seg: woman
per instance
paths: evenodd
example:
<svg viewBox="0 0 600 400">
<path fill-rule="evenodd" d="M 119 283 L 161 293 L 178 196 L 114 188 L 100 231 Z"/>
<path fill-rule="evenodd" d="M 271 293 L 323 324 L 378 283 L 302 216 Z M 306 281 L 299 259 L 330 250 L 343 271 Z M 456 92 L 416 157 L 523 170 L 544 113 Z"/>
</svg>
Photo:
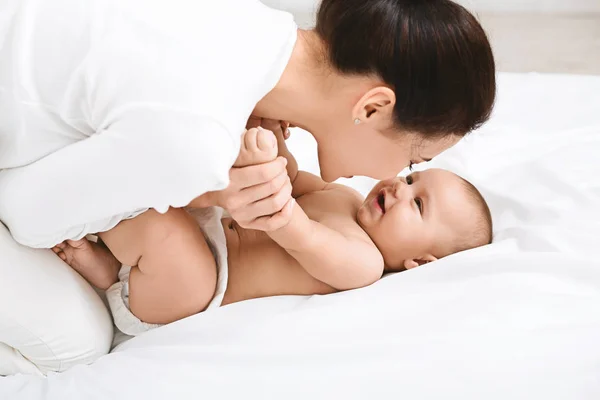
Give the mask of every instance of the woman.
<svg viewBox="0 0 600 400">
<path fill-rule="evenodd" d="M 270 9 L 255 0 L 223 0 L 203 4 L 204 10 L 190 10 L 190 1 L 130 0 L 22 0 L 0 5 L 0 20 L 8 22 L 0 34 L 0 170 L 0 217 L 18 242 L 31 247 L 48 248 L 66 239 L 78 239 L 87 234 L 110 229 L 120 221 L 152 208 L 164 213 L 169 206 L 202 205 L 210 193 L 228 187 L 226 197 L 217 199 L 243 227 L 266 230 L 285 224 L 285 201 L 289 196 L 289 182 L 284 181 L 285 164 L 281 161 L 229 171 L 239 151 L 239 138 L 251 114 L 264 118 L 287 121 L 310 132 L 317 140 L 322 177 L 330 182 L 341 176 L 366 175 L 379 179 L 392 176 L 411 163 L 427 161 L 488 120 L 495 97 L 494 61 L 486 35 L 475 19 L 463 8 L 447 0 L 324 0 L 320 7 L 315 31 L 299 31 L 289 14 Z M 61 361 L 59 370 L 81 360 L 73 355 L 90 352 L 90 344 L 47 357 Z M 6 281 L 2 283 L 34 292 L 37 286 L 64 288 L 65 282 Z M 24 353 L 43 372 L 58 369 Z M 11 265 L 36 263 L 25 250 L 22 259 L 11 259 Z M 79 316 L 74 314 L 54 324 L 58 330 Z M 84 363 L 108 350 L 100 347 Z M 96 337 L 97 330 L 77 334 Z M 64 339 L 68 331 L 55 335 Z M 106 317 L 99 311 L 97 321 Z"/>
</svg>

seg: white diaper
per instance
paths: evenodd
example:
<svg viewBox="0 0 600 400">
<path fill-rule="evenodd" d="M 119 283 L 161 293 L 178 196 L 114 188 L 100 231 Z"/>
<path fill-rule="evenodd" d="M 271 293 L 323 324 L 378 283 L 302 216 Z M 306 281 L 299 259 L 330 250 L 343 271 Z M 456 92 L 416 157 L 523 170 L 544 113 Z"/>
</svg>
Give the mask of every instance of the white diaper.
<svg viewBox="0 0 600 400">
<path fill-rule="evenodd" d="M 226 237 L 221 222 L 225 210 L 216 207 L 201 209 L 187 209 L 186 211 L 196 219 L 203 232 L 216 261 L 218 274 L 215 294 L 205 312 L 221 305 L 227 285 L 228 275 Z M 137 318 L 129 309 L 129 275 L 131 267 L 123 265 L 119 273 L 119 281 L 105 291 L 116 327 L 125 334 L 134 336 L 162 325 L 145 323 Z"/>
</svg>

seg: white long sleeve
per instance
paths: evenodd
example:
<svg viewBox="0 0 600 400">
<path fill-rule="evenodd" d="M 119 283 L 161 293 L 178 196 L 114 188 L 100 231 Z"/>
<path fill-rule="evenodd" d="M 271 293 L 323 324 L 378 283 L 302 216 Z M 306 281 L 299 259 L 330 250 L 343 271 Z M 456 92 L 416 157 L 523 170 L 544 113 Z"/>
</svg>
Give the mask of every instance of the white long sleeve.
<svg viewBox="0 0 600 400">
<path fill-rule="evenodd" d="M 184 207 L 195 197 L 207 191 L 223 189 L 228 183 L 228 172 L 236 157 L 240 145 L 220 125 L 208 118 L 175 111 L 140 109 L 130 111 L 106 130 L 62 149 L 28 166 L 0 171 L 0 219 L 6 224 L 17 241 L 31 247 L 50 247 L 68 238 L 77 239 L 89 233 L 108 230 L 133 211 L 145 208 L 154 208 L 163 213 L 169 206 Z M 165 140 L 164 131 L 169 131 L 169 140 Z M 199 129 L 210 134 L 197 135 Z"/>
<path fill-rule="evenodd" d="M 109 229 L 120 221 L 148 208 L 164 211 L 170 206 L 184 206 L 195 197 L 209 191 L 224 188 L 228 183 L 228 172 L 238 153 L 240 136 L 254 107 L 278 82 L 289 60 L 297 39 L 297 28 L 290 14 L 268 8 L 258 0 L 227 0 L 194 2 L 187 0 L 0 0 L 0 181 L 0 220 L 9 227 L 15 240 L 32 247 L 50 247 L 62 241 Z"/>
</svg>

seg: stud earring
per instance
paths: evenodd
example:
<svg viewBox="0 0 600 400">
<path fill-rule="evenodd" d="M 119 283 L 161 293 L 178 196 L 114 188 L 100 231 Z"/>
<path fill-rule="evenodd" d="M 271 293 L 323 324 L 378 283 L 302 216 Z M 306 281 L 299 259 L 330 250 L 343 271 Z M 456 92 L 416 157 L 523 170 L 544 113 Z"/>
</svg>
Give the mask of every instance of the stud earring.
<svg viewBox="0 0 600 400">
<path fill-rule="evenodd" d="M 355 126 L 356 125 L 359 125 L 361 122 L 362 121 L 358 118 L 357 117 L 354 121 Z"/>
</svg>

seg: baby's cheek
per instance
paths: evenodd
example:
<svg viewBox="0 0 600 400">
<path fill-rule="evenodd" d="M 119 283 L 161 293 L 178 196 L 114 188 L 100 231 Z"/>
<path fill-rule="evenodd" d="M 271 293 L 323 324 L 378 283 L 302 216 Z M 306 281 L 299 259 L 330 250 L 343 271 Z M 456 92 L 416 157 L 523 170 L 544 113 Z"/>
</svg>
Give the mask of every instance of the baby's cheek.
<svg viewBox="0 0 600 400">
<path fill-rule="evenodd" d="M 403 218 L 399 218 L 394 230 L 395 231 L 388 234 L 395 236 L 396 242 L 407 246 L 414 246 L 421 243 L 423 241 L 424 237 L 423 227 L 421 223 L 413 218 L 409 215 L 404 215 Z"/>
</svg>

